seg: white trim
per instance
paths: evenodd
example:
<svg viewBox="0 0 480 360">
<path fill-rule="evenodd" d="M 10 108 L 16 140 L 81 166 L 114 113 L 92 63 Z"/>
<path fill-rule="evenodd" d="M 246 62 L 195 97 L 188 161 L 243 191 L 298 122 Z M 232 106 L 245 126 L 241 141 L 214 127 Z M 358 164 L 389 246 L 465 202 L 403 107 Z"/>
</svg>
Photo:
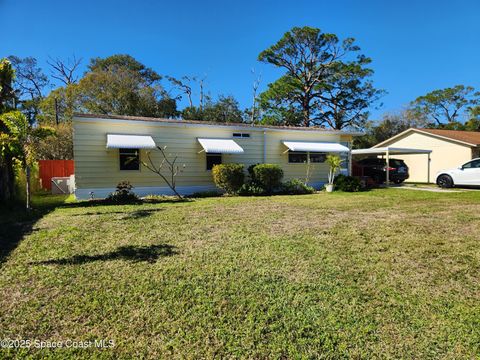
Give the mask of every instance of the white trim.
<svg viewBox="0 0 480 360">
<path fill-rule="evenodd" d="M 106 198 L 108 195 L 116 190 L 115 187 L 111 187 L 107 188 L 75 188 L 75 195 L 76 199 L 81 200 L 86 200 L 90 199 L 90 193 L 93 192 L 94 194 L 94 198 L 97 199 Z M 139 196 L 156 195 L 174 195 L 173 191 L 168 187 L 164 186 L 164 187 L 151 186 L 153 187 L 135 187 L 131 190 Z M 194 186 L 179 186 L 175 188 L 180 194 L 185 195 L 190 195 L 196 192 L 213 191 L 218 189 L 213 185 L 198 185 Z"/>
<path fill-rule="evenodd" d="M 410 128 L 380 143 L 373 146 L 372 148 L 375 148 L 382 147 L 386 144 L 387 144 L 408 133 L 409 132 L 415 132 L 419 133 L 423 135 L 428 135 L 445 140 L 463 145 L 466 145 L 470 147 L 479 147 L 477 146 L 479 145 L 466 142 L 448 137 L 428 132 L 429 131 L 422 131 L 422 129 L 412 128 Z"/>
</svg>

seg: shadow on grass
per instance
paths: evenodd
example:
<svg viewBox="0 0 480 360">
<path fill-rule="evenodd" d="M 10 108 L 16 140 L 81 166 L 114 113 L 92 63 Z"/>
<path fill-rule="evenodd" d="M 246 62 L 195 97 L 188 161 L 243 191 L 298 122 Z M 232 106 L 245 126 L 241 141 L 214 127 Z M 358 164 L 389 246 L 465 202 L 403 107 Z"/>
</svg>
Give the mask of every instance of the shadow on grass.
<svg viewBox="0 0 480 360">
<path fill-rule="evenodd" d="M 63 208 L 84 208 L 104 206 L 128 206 L 126 205 L 132 206 L 146 204 L 153 204 L 174 203 L 178 203 L 191 202 L 195 200 L 188 198 L 176 199 L 178 198 L 166 198 L 164 199 L 146 199 L 141 201 L 137 203 L 114 203 L 103 199 L 99 199 L 80 201 L 70 203 L 66 203 L 60 206 Z"/>
<path fill-rule="evenodd" d="M 133 211 L 104 211 L 106 212 L 98 211 L 92 211 L 75 214 L 69 216 L 81 216 L 102 215 L 106 215 L 121 214 L 125 216 L 113 220 L 118 220 L 139 219 L 144 218 L 149 216 L 156 212 L 163 211 L 166 209 L 158 208 L 160 209 L 144 209 Z"/>
<path fill-rule="evenodd" d="M 154 263 L 161 257 L 168 257 L 177 254 L 176 247 L 168 244 L 159 244 L 161 245 L 139 246 L 126 246 L 120 247 L 114 251 L 103 254 L 95 255 L 76 255 L 71 257 L 65 258 L 45 260 L 45 261 L 32 262 L 29 264 L 38 265 L 79 265 L 97 261 L 101 261 L 122 260 L 134 262 L 145 262 Z"/>
<path fill-rule="evenodd" d="M 13 203 L 9 205 L 4 205 L 0 207 L 0 268 L 10 254 L 18 245 L 23 238 L 34 231 L 33 227 L 38 220 L 52 211 L 66 200 L 67 196 L 61 195 L 49 195 L 41 194 L 39 195 L 34 195 L 33 200 L 32 209 L 27 211 L 22 203 Z"/>
</svg>

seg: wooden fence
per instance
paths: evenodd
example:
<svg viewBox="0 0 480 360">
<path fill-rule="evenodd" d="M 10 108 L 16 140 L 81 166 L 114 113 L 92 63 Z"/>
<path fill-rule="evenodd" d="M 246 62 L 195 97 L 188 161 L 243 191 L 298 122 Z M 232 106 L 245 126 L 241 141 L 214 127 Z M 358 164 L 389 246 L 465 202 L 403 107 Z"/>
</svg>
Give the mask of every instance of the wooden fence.
<svg viewBox="0 0 480 360">
<path fill-rule="evenodd" d="M 47 190 L 51 191 L 51 177 L 68 177 L 74 174 L 74 160 L 39 160 L 39 175 L 41 182 L 41 188 Z"/>
</svg>

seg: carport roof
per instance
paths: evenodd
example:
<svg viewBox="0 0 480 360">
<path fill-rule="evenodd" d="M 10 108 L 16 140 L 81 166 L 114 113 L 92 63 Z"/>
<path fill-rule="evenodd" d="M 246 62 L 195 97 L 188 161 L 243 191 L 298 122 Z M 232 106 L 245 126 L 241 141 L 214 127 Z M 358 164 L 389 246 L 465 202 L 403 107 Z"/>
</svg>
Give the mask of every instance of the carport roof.
<svg viewBox="0 0 480 360">
<path fill-rule="evenodd" d="M 385 147 L 377 147 L 379 148 L 360 149 L 352 150 L 352 155 L 382 155 L 388 153 L 392 155 L 396 155 L 417 154 L 428 154 L 432 152 L 432 150 L 419 149 L 407 148 Z"/>
</svg>

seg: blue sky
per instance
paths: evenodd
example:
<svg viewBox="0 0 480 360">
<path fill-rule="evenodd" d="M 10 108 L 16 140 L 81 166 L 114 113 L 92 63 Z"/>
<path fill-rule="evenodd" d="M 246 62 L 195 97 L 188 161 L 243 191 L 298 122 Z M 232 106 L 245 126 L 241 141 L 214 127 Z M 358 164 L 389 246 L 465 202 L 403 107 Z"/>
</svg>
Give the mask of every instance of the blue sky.
<svg viewBox="0 0 480 360">
<path fill-rule="evenodd" d="M 471 85 L 480 88 L 479 74 L 480 56 L 480 1 L 417 0 L 309 1 L 210 1 L 84 0 L 80 1 L 62 0 L 0 0 L 0 23 L 3 27 L 0 42 L 0 57 L 11 55 L 36 57 L 43 67 L 48 56 L 65 58 L 73 54 L 84 59 L 83 66 L 92 57 L 103 57 L 118 53 L 128 53 L 161 74 L 177 76 L 188 75 L 207 75 L 206 86 L 212 95 L 233 94 L 243 107 L 251 105 L 252 68 L 262 75 L 261 90 L 278 77 L 279 70 L 256 61 L 258 54 L 274 43 L 293 26 L 309 25 L 336 34 L 340 37 L 355 37 L 364 54 L 373 59 L 374 81 L 377 87 L 385 89 L 388 93 L 382 100 L 383 106 L 379 109 L 372 109 L 372 118 L 379 118 L 382 113 L 401 109 L 404 104 L 431 90 L 461 84 Z"/>
</svg>

